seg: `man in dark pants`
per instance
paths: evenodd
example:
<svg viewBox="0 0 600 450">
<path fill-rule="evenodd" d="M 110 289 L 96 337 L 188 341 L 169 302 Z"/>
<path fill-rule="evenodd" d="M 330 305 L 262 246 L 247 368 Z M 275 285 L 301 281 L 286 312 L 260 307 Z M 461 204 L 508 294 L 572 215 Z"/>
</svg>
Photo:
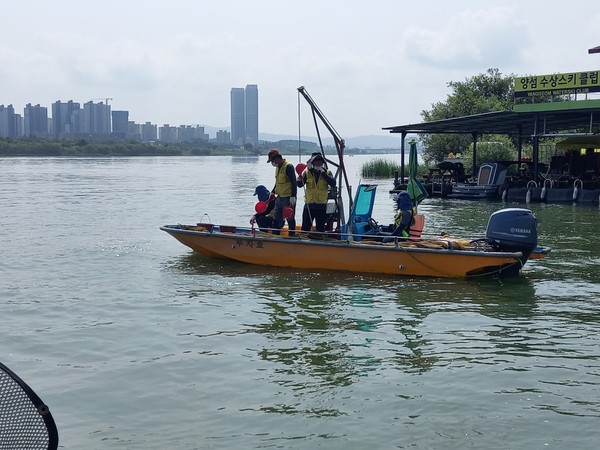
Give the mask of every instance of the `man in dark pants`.
<svg viewBox="0 0 600 450">
<path fill-rule="evenodd" d="M 264 210 L 257 210 L 255 214 L 251 217 L 250 222 L 251 225 L 257 224 L 260 230 L 266 232 L 273 227 L 273 211 L 275 204 L 275 198 L 265 186 L 260 185 L 255 188 L 254 196 L 258 196 L 259 203 L 257 205 L 264 207 Z"/>
<path fill-rule="evenodd" d="M 273 220 L 273 234 L 279 234 L 284 222 L 284 208 L 290 207 L 292 211 L 291 216 L 287 217 L 287 221 L 289 229 L 289 236 L 294 236 L 296 224 L 295 217 L 295 209 L 297 193 L 297 184 L 295 170 L 293 165 L 283 158 L 277 149 L 271 149 L 268 154 L 268 163 L 270 163 L 276 168 L 275 173 L 275 185 L 272 191 L 276 196 Z"/>
<path fill-rule="evenodd" d="M 326 214 L 329 186 L 335 187 L 336 183 L 331 172 L 326 168 L 323 156 L 319 153 L 314 153 L 308 162 L 307 167 L 298 178 L 297 182 L 299 187 L 305 186 L 305 203 L 303 211 L 302 224 L 302 231 L 310 231 L 314 219 L 317 232 L 324 233 L 325 231 Z"/>
</svg>

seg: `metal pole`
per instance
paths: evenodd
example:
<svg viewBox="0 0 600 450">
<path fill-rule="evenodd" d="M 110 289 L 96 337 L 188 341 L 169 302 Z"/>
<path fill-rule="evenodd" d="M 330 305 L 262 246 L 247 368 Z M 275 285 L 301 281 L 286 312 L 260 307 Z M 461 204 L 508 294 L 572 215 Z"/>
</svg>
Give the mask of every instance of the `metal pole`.
<svg viewBox="0 0 600 450">
<path fill-rule="evenodd" d="M 407 133 L 408 132 L 403 131 L 401 135 L 401 184 L 404 184 L 405 180 L 405 140 Z"/>
<path fill-rule="evenodd" d="M 536 115 L 534 126 L 533 145 L 533 176 L 537 184 L 538 178 L 538 171 L 539 149 L 539 114 Z"/>
<path fill-rule="evenodd" d="M 477 133 L 472 133 L 473 143 L 472 167 L 472 178 L 475 179 L 477 172 L 477 168 L 476 164 L 477 158 L 476 159 L 477 147 Z"/>
</svg>

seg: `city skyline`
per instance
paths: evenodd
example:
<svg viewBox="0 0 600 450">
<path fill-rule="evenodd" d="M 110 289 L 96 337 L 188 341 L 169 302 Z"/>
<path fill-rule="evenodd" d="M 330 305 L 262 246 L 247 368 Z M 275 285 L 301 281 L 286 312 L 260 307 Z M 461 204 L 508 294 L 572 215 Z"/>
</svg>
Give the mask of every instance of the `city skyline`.
<svg viewBox="0 0 600 450">
<path fill-rule="evenodd" d="M 141 133 L 141 142 L 150 142 L 159 140 L 160 128 L 167 127 L 164 131 L 165 141 L 172 142 L 177 132 L 175 129 L 180 129 L 179 134 L 185 139 L 191 140 L 203 135 L 202 139 L 209 141 L 214 141 L 218 144 L 231 144 L 230 126 L 220 127 L 213 126 L 206 123 L 174 126 L 165 123 L 160 127 L 156 124 L 151 122 L 136 124 L 139 128 L 133 133 Z M 400 148 L 400 140 L 397 136 L 391 135 L 380 136 L 374 135 L 353 136 L 346 139 L 348 146 L 359 148 Z M 52 104 L 50 109 L 37 104 L 31 106 L 53 111 L 53 117 L 48 118 L 53 122 L 57 118 L 56 124 L 54 128 L 59 127 L 67 121 L 66 117 L 70 115 L 79 103 L 72 100 L 65 102 L 58 100 Z M 298 135 L 290 135 L 278 133 L 259 132 L 259 141 L 272 142 L 283 140 L 298 140 Z M 2 117 L 7 106 L 0 104 L 0 137 L 8 137 L 3 126 L 5 122 Z M 306 134 L 302 136 L 302 140 L 316 143 L 319 139 L 314 135 Z M 123 111 L 113 110 L 110 115 L 125 113 L 129 118 L 129 111 Z M 102 135 L 97 138 L 122 138 L 124 137 Z M 330 138 L 324 137 L 325 145 L 333 145 L 333 142 L 329 142 Z M 122 133 L 123 128 L 116 128 L 117 133 Z M 124 119 L 122 117 L 119 121 L 121 127 Z M 82 135 L 80 138 L 90 137 Z M 23 123 L 25 117 L 21 116 Z M 35 133 L 39 138 L 40 134 Z"/>
<path fill-rule="evenodd" d="M 107 99 L 96 103 L 92 100 L 84 103 L 82 109 L 79 102 L 71 100 L 64 102 L 60 100 L 55 101 L 51 106 L 52 115 L 48 115 L 48 108 L 39 104 L 34 105 L 28 104 L 23 108 L 23 115 L 19 114 L 12 104 L 5 105 L 0 102 L 0 137 L 33 137 L 63 139 L 69 137 L 85 137 L 140 140 L 147 142 L 158 140 L 166 142 L 192 141 L 198 139 L 206 141 L 210 141 L 210 136 L 204 132 L 204 126 L 197 124 L 181 124 L 177 126 L 172 126 L 167 123 L 160 126 L 151 122 L 140 124 L 129 120 L 129 110 L 112 110 Z M 229 132 L 225 130 L 219 130 L 226 136 L 222 143 L 228 143 Z M 219 142 L 219 134 L 214 138 Z"/>
</svg>

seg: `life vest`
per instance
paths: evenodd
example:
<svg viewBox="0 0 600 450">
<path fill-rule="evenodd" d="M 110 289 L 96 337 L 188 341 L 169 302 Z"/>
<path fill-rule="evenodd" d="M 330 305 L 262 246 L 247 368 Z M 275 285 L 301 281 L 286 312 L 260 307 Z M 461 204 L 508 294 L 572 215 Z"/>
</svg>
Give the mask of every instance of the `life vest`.
<svg viewBox="0 0 600 450">
<path fill-rule="evenodd" d="M 286 173 L 286 169 L 288 165 L 293 165 L 286 160 L 283 160 L 283 164 L 279 167 L 276 168 L 275 179 L 276 179 L 275 192 L 278 196 L 283 197 L 291 197 L 292 189 L 292 185 Z"/>
<path fill-rule="evenodd" d="M 395 234 L 400 235 L 404 237 L 409 237 L 409 231 L 411 226 L 414 222 L 414 209 L 411 208 L 411 210 L 399 210 L 395 215 L 394 219 L 394 223 L 395 227 L 403 226 L 401 233 L 395 232 Z"/>
<path fill-rule="evenodd" d="M 310 204 L 316 203 L 317 204 L 326 204 L 328 199 L 328 185 L 322 173 L 319 177 L 318 182 L 312 170 L 305 170 L 306 176 L 306 182 L 305 199 L 305 203 Z M 327 171 L 327 175 L 331 176 L 331 172 Z"/>
<path fill-rule="evenodd" d="M 421 238 L 425 223 L 425 216 L 422 214 L 413 214 L 413 217 L 409 232 L 409 236 L 415 238 Z"/>
<path fill-rule="evenodd" d="M 399 226 L 404 223 L 404 227 L 407 228 L 413 223 L 413 211 L 412 209 L 410 210 L 399 210 L 395 215 L 394 220 L 394 224 L 396 227 Z M 410 215 L 410 219 L 408 219 L 408 215 Z"/>
</svg>

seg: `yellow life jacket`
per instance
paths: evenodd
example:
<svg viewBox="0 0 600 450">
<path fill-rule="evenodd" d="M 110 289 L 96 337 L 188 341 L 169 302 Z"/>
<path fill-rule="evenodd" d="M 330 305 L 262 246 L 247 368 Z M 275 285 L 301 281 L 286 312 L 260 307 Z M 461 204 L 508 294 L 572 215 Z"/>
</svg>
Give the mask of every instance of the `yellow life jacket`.
<svg viewBox="0 0 600 450">
<path fill-rule="evenodd" d="M 293 165 L 286 160 L 284 160 L 282 165 L 276 168 L 275 179 L 276 179 L 275 192 L 278 196 L 283 197 L 290 197 L 292 192 L 292 186 L 291 182 L 286 174 L 287 165 Z"/>
<path fill-rule="evenodd" d="M 323 175 L 321 173 L 317 182 L 315 177 L 311 170 L 306 170 L 306 182 L 305 199 L 305 203 L 310 204 L 314 203 L 319 204 L 326 204 L 328 197 L 328 185 Z M 327 171 L 328 175 L 331 176 L 331 172 Z"/>
<path fill-rule="evenodd" d="M 410 214 L 410 220 L 409 222 L 402 231 L 402 236 L 405 237 L 409 236 L 408 229 L 409 231 L 410 227 L 414 222 L 414 218 L 415 212 L 414 208 L 409 211 L 407 210 L 398 210 L 394 218 L 394 225 L 397 227 L 401 225 L 403 221 L 406 217 L 406 215 Z"/>
</svg>

